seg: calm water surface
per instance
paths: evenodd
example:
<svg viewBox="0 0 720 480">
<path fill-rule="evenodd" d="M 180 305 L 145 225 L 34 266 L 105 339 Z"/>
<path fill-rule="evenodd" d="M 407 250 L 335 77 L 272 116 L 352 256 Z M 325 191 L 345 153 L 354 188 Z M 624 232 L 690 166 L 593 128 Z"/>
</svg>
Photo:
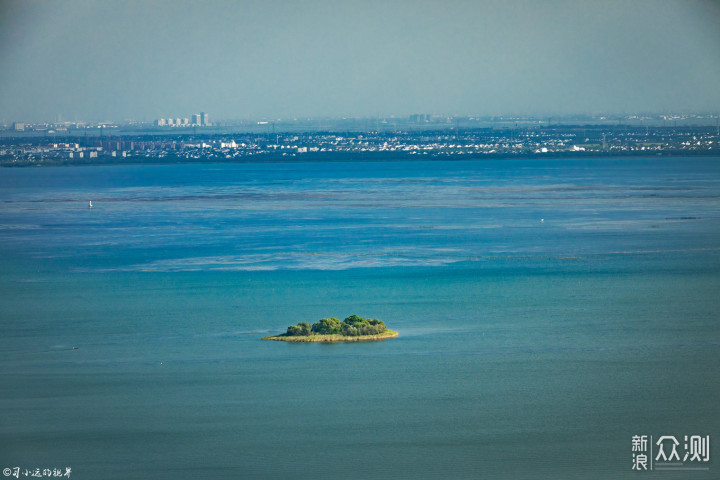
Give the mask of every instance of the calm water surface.
<svg viewBox="0 0 720 480">
<path fill-rule="evenodd" d="M 0 169 L 0 468 L 70 468 L 75 479 L 182 478 L 322 479 L 417 478 L 718 478 L 715 444 L 720 438 L 720 331 L 720 158 L 676 159 L 599 159 L 454 162 L 334 163 L 93 167 L 89 168 Z M 364 344 L 298 345 L 258 340 L 293 323 L 352 314 L 381 318 L 401 335 L 395 340 Z M 711 457 L 705 471 L 633 473 L 631 438 L 635 435 L 711 435 Z"/>
</svg>

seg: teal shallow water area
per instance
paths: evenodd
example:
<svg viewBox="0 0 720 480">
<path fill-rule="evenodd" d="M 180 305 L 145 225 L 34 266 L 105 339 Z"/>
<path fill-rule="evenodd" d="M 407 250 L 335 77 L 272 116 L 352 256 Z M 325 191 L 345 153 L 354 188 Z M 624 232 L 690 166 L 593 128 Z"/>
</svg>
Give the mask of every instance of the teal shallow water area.
<svg viewBox="0 0 720 480">
<path fill-rule="evenodd" d="M 0 468 L 71 470 L 75 479 L 184 478 L 311 479 L 455 479 L 718 478 L 717 443 L 720 433 L 719 395 L 720 219 L 720 158 L 597 159 L 503 160 L 463 162 L 323 163 L 86 167 L 0 170 Z M 353 314 L 382 319 L 401 336 L 387 341 L 352 344 L 292 344 L 259 340 L 294 323 Z M 710 438 L 709 457 L 661 471 L 655 439 L 675 435 L 680 456 L 690 449 L 683 436 Z M 648 435 L 648 472 L 636 472 L 632 437 Z"/>
</svg>

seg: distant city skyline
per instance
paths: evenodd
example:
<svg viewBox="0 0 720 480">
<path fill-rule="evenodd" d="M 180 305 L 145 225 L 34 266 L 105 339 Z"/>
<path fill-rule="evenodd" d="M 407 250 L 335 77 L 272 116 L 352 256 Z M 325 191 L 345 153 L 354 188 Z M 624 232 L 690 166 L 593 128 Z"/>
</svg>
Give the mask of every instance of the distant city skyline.
<svg viewBox="0 0 720 480">
<path fill-rule="evenodd" d="M 536 115 L 455 116 L 428 114 L 414 114 L 407 116 L 367 117 L 307 117 L 260 119 L 223 119 L 211 122 L 209 113 L 202 112 L 188 117 L 164 117 L 149 121 L 103 121 L 97 122 L 81 120 L 74 121 L 4 122 L 0 121 L 0 136 L 17 134 L 62 135 L 84 131 L 86 135 L 131 135 L 155 130 L 174 131 L 178 134 L 198 133 L 198 126 L 206 134 L 303 132 L 307 133 L 328 131 L 353 132 L 404 132 L 437 130 L 441 131 L 483 129 L 552 128 L 558 126 L 588 126 L 614 128 L 621 127 L 712 127 L 720 136 L 720 114 L 711 112 L 618 114 L 576 115 L 558 115 L 554 116 Z"/>
<path fill-rule="evenodd" d="M 537 157 L 624 156 L 717 156 L 720 139 L 720 128 L 706 125 L 655 125 L 641 124 L 616 126 L 611 124 L 587 125 L 540 125 L 536 122 L 506 123 L 495 128 L 480 128 L 469 125 L 461 130 L 455 123 L 421 123 L 429 120 L 417 115 L 408 118 L 401 130 L 397 128 L 356 131 L 345 129 L 333 131 L 302 132 L 257 130 L 253 132 L 223 129 L 156 127 L 149 136 L 148 127 L 131 129 L 91 127 L 51 132 L 33 129 L 28 135 L 16 133 L 5 136 L 0 144 L 0 166 L 44 166 L 93 163 L 106 164 L 151 162 L 166 163 L 283 161 L 298 156 L 314 161 L 346 159 L 358 160 L 519 158 Z"/>
<path fill-rule="evenodd" d="M 692 111 L 679 110 L 662 112 L 610 112 L 549 114 L 543 113 L 520 115 L 514 113 L 489 115 L 453 115 L 445 113 L 413 113 L 409 115 L 399 115 L 393 114 L 368 116 L 364 115 L 356 116 L 345 115 L 341 116 L 322 115 L 318 116 L 303 115 L 250 117 L 241 115 L 231 116 L 210 122 L 210 114 L 205 112 L 192 114 L 188 116 L 165 115 L 158 118 L 146 120 L 137 120 L 131 116 L 124 119 L 89 120 L 85 118 L 76 117 L 72 120 L 59 115 L 54 118 L 49 118 L 28 122 L 20 122 L 16 120 L 0 119 L 0 125 L 8 126 L 15 123 L 34 124 L 112 124 L 119 125 L 130 124 L 164 126 L 212 126 L 218 123 L 256 122 L 262 124 L 273 122 L 299 121 L 306 120 L 310 121 L 369 120 L 392 120 L 407 121 L 411 123 L 434 123 L 456 119 L 487 120 L 491 119 L 504 120 L 519 119 L 551 122 L 566 122 L 575 119 L 598 120 L 618 119 L 635 120 L 673 120 L 693 118 L 712 120 L 713 125 L 720 116 L 720 110 Z"/>
<path fill-rule="evenodd" d="M 0 121 L 29 123 L 56 120 L 152 122 L 161 118 L 191 118 L 192 112 L 211 111 L 213 119 L 384 117 L 417 115 L 480 116 L 506 115 L 544 116 L 678 112 L 717 113 L 720 103 L 720 3 L 708 0 L 633 1 L 597 0 L 537 2 L 527 1 L 401 0 L 393 2 L 309 1 L 137 1 L 97 2 L 81 0 L 58 2 L 0 0 Z"/>
<path fill-rule="evenodd" d="M 99 126 L 103 125 L 150 126 L 213 126 L 245 124 L 270 125 L 274 123 L 363 121 L 367 122 L 384 121 L 394 121 L 411 124 L 424 124 L 453 123 L 458 121 L 485 122 L 500 122 L 521 121 L 553 124 L 560 123 L 588 122 L 592 124 L 600 124 L 608 122 L 618 122 L 630 124 L 640 122 L 652 122 L 693 120 L 695 124 L 715 125 L 720 122 L 720 111 L 695 112 L 691 111 L 674 111 L 672 112 L 640 112 L 630 113 L 604 112 L 593 114 L 558 114 L 554 115 L 540 114 L 519 115 L 513 114 L 487 115 L 450 115 L 442 113 L 416 113 L 408 115 L 356 116 L 299 116 L 257 117 L 253 118 L 237 116 L 210 121 L 210 114 L 206 112 L 192 114 L 188 117 L 167 116 L 141 121 L 131 118 L 123 120 L 111 119 L 100 121 L 93 121 L 81 118 L 70 120 L 60 116 L 54 119 L 44 119 L 33 122 L 4 121 L 0 119 L 0 127 L 10 127 L 15 124 L 40 126 L 45 125 L 90 125 Z"/>
</svg>

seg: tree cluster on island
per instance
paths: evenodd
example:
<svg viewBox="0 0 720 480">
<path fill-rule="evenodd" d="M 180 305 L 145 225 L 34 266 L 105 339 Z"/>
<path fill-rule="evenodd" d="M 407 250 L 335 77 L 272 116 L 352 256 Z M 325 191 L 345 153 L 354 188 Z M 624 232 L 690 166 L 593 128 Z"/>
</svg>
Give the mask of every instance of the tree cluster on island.
<svg viewBox="0 0 720 480">
<path fill-rule="evenodd" d="M 301 322 L 296 325 L 292 325 L 287 328 L 286 336 L 334 335 L 339 335 L 351 337 L 371 335 L 379 335 L 386 331 L 386 327 L 383 321 L 376 319 L 366 319 L 352 314 L 341 322 L 336 318 L 325 318 L 311 325 L 306 322 Z"/>
</svg>

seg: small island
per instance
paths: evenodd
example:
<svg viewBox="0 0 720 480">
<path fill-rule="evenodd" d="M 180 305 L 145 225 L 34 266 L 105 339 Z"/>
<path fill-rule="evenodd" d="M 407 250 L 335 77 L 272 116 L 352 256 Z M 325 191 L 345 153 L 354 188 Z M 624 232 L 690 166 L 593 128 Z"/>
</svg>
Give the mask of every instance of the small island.
<svg viewBox="0 0 720 480">
<path fill-rule="evenodd" d="M 264 340 L 270 340 L 292 342 L 348 342 L 384 340 L 398 336 L 398 332 L 387 329 L 383 321 L 376 319 L 366 319 L 353 314 L 341 322 L 336 318 L 325 318 L 311 325 L 305 321 L 288 327 L 286 333 L 262 338 Z"/>
</svg>

